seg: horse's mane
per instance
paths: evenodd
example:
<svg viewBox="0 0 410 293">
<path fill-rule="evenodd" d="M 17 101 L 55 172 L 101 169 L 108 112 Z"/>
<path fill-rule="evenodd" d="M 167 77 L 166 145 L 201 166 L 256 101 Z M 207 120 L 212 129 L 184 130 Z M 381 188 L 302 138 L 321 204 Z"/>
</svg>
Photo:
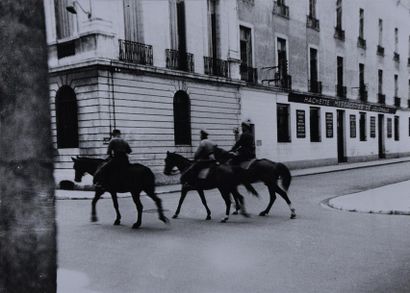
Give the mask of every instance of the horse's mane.
<svg viewBox="0 0 410 293">
<path fill-rule="evenodd" d="M 194 161 L 191 159 L 187 158 L 182 155 L 175 152 L 169 152 L 170 155 L 173 155 L 181 158 L 187 161 L 192 163 Z"/>
</svg>

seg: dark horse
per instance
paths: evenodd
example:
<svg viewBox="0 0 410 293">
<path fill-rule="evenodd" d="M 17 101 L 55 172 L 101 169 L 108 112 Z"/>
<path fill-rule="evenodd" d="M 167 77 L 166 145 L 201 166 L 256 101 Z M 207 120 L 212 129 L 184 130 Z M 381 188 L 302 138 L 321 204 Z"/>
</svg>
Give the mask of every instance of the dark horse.
<svg viewBox="0 0 410 293">
<path fill-rule="evenodd" d="M 231 193 L 235 199 L 235 201 L 239 203 L 242 215 L 249 217 L 245 210 L 243 197 L 237 190 L 237 186 L 242 183 L 238 181 L 230 166 L 213 165 L 210 170 L 206 180 L 201 179 L 196 182 L 188 182 L 190 183 L 182 182 L 182 186 L 181 195 L 178 206 L 173 218 L 177 218 L 179 214 L 183 202 L 189 190 L 193 190 L 197 191 L 207 212 L 207 220 L 211 220 L 211 212 L 208 207 L 204 194 L 204 190 L 214 189 L 217 188 L 220 192 L 226 204 L 226 215 L 220 222 L 226 222 L 229 218 L 231 202 L 230 195 Z M 183 157 L 184 156 L 175 153 L 167 152 L 167 155 L 165 159 L 164 175 L 172 175 L 172 170 L 175 166 L 182 173 L 188 169 L 192 165 L 193 161 Z M 257 195 L 256 191 L 251 186 L 249 191 L 255 195 Z"/>
<path fill-rule="evenodd" d="M 92 208 L 91 221 L 97 221 L 96 208 L 96 204 L 104 192 L 108 191 L 111 195 L 116 213 L 116 219 L 113 225 L 119 225 L 121 220 L 121 215 L 119 211 L 117 193 L 121 193 L 130 192 L 137 209 L 137 222 L 133 224 L 132 228 L 140 228 L 143 208 L 140 198 L 141 191 L 143 191 L 156 203 L 160 220 L 167 224 L 168 220 L 164 215 L 161 200 L 155 193 L 155 176 L 149 168 L 140 164 L 130 164 L 128 168 L 123 174 L 121 182 L 112 182 L 115 180 L 106 180 L 109 182 L 102 182 L 104 189 L 100 188 L 96 189 L 95 195 L 92 201 Z M 75 178 L 75 182 L 80 182 L 85 173 L 87 173 L 93 176 L 100 165 L 105 162 L 103 159 L 81 157 L 71 158 L 74 162 Z"/>
<path fill-rule="evenodd" d="M 259 215 L 264 216 L 268 214 L 276 198 L 276 192 L 285 200 L 289 207 L 291 212 L 290 218 L 293 219 L 296 217 L 295 209 L 293 208 L 286 191 L 288 190 L 291 180 L 291 175 L 289 169 L 284 164 L 277 162 L 273 162 L 267 159 L 257 159 L 246 169 L 244 169 L 237 167 L 233 169 L 241 181 L 250 183 L 259 182 L 263 182 L 268 188 L 270 196 L 270 200 L 266 209 L 262 211 Z M 216 147 L 214 153 L 216 160 L 223 164 L 229 163 L 231 156 L 226 150 Z M 283 188 L 278 185 L 278 179 L 281 179 Z"/>
</svg>

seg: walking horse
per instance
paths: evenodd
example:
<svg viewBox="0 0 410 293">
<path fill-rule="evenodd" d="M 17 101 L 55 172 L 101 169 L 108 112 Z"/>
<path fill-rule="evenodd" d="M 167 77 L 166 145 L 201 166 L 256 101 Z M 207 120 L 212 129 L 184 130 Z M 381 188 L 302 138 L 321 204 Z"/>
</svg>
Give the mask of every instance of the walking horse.
<svg viewBox="0 0 410 293">
<path fill-rule="evenodd" d="M 278 162 L 274 162 L 267 159 L 256 159 L 252 161 L 244 163 L 245 167 L 241 166 L 234 166 L 233 169 L 235 173 L 240 179 L 243 182 L 253 183 L 256 182 L 263 182 L 268 188 L 270 196 L 270 200 L 266 209 L 259 213 L 260 216 L 266 216 L 269 212 L 276 198 L 276 192 L 285 200 L 289 207 L 291 213 L 290 218 L 292 219 L 296 218 L 296 213 L 288 196 L 287 191 L 291 182 L 291 174 L 288 168 L 283 164 Z M 222 164 L 229 164 L 229 160 L 231 157 L 230 153 L 222 148 L 216 147 L 214 153 L 216 160 Z M 278 179 L 281 179 L 283 189 L 278 184 Z"/>
<path fill-rule="evenodd" d="M 246 212 L 243 197 L 237 190 L 237 186 L 242 183 L 240 182 L 233 172 L 230 166 L 226 165 L 215 165 L 211 166 L 206 179 L 197 179 L 192 182 L 181 182 L 182 186 L 181 195 L 178 206 L 174 215 L 173 218 L 177 218 L 179 214 L 183 202 L 189 190 L 196 190 L 198 193 L 207 212 L 206 220 L 211 220 L 211 212 L 207 205 L 207 204 L 203 190 L 218 189 L 226 205 L 226 212 L 225 216 L 220 222 L 227 222 L 229 218 L 231 202 L 230 195 L 231 193 L 240 207 L 241 214 L 248 218 L 249 216 Z M 174 167 L 175 167 L 182 173 L 186 171 L 193 163 L 193 161 L 186 158 L 179 154 L 171 152 L 167 152 L 165 162 L 164 175 L 171 175 Z M 257 195 L 256 191 L 250 186 L 245 186 L 252 194 Z"/>
<path fill-rule="evenodd" d="M 143 207 L 140 198 L 140 194 L 143 190 L 156 204 L 160 220 L 166 224 L 170 221 L 164 216 L 161 199 L 155 194 L 155 176 L 149 168 L 140 164 L 130 164 L 128 168 L 124 170 L 120 181 L 112 176 L 108 176 L 107 180 L 103 180 L 102 184 L 103 188 L 97 188 L 92 202 L 91 219 L 93 222 L 98 221 L 96 210 L 96 204 L 106 190 L 110 193 L 116 213 L 116 218 L 113 225 L 119 225 L 121 221 L 121 216 L 118 203 L 117 193 L 121 193 L 130 192 L 137 209 L 137 221 L 133 224 L 132 228 L 135 229 L 141 226 Z M 74 163 L 75 177 L 75 182 L 80 182 L 85 173 L 87 173 L 93 176 L 98 168 L 106 161 L 102 159 L 82 157 L 72 158 Z"/>
</svg>

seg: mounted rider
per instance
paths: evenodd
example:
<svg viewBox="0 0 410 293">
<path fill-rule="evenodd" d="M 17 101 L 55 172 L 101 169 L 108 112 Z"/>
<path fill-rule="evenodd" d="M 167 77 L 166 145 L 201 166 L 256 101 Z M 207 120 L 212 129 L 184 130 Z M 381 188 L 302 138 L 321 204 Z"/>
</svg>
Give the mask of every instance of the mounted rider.
<svg viewBox="0 0 410 293">
<path fill-rule="evenodd" d="M 254 137 L 252 133 L 251 122 L 250 120 L 246 120 L 241 123 L 242 132 L 237 141 L 231 149 L 230 152 L 232 156 L 231 164 L 238 165 L 242 162 L 254 159 L 256 157 L 255 152 L 255 146 Z"/>
<path fill-rule="evenodd" d="M 181 177 L 181 182 L 183 183 L 187 182 L 191 182 L 197 178 L 200 171 L 216 162 L 214 155 L 214 151 L 216 144 L 208 138 L 209 134 L 206 130 L 202 129 L 200 132 L 200 142 L 196 151 L 194 155 L 194 162 L 189 169 L 185 171 L 185 172 Z"/>
<path fill-rule="evenodd" d="M 116 183 L 122 172 L 124 170 L 128 167 L 129 163 L 128 154 L 130 154 L 132 151 L 127 141 L 124 140 L 121 136 L 121 131 L 115 128 L 112 132 L 112 137 L 107 148 L 108 161 L 101 166 L 96 172 L 94 176 L 94 183 L 97 187 L 101 187 L 103 182 L 109 178 L 111 174 L 116 174 Z"/>
</svg>

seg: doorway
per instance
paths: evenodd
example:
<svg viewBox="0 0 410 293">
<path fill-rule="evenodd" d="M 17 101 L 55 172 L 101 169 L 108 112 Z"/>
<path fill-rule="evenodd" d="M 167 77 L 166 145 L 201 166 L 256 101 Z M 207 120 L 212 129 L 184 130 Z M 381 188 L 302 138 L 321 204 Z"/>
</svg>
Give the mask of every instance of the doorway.
<svg viewBox="0 0 410 293">
<path fill-rule="evenodd" d="M 384 139 L 385 138 L 384 131 L 384 116 L 383 114 L 379 114 L 378 117 L 378 152 L 379 158 L 385 158 L 385 150 Z"/>
<path fill-rule="evenodd" d="M 338 161 L 339 163 L 348 161 L 347 160 L 345 150 L 345 112 L 342 110 L 337 110 L 337 143 Z"/>
</svg>

